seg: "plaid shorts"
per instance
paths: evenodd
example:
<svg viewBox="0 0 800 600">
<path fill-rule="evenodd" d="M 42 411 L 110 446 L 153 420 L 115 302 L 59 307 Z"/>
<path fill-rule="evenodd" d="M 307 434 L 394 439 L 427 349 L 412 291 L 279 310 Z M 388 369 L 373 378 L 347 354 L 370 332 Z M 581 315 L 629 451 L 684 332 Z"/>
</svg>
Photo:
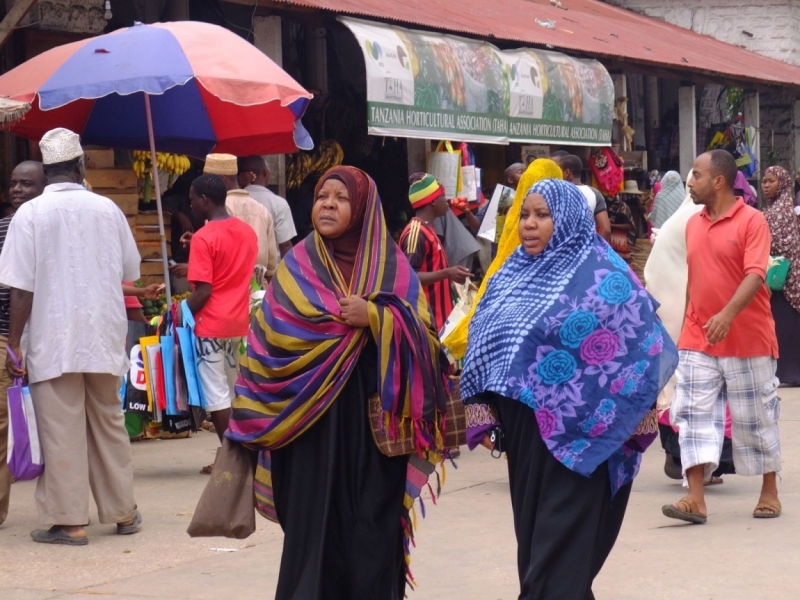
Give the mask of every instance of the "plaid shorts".
<svg viewBox="0 0 800 600">
<path fill-rule="evenodd" d="M 679 429 L 679 438 L 683 471 L 697 465 L 705 465 L 705 478 L 709 478 L 718 465 L 722 447 L 725 422 L 725 402 L 729 406 L 732 422 L 733 456 L 737 474 L 754 476 L 780 471 L 781 465 L 778 420 L 780 416 L 780 399 L 777 394 L 776 360 L 770 357 L 738 358 L 719 358 L 693 351 L 680 351 L 676 390 L 671 409 L 671 423 Z"/>
</svg>

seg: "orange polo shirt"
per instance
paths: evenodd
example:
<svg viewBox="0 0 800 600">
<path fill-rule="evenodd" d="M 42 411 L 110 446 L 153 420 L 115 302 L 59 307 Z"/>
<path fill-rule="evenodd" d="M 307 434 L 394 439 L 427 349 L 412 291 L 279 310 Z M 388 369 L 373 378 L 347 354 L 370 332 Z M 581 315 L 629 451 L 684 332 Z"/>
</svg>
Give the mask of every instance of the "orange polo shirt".
<svg viewBox="0 0 800 600">
<path fill-rule="evenodd" d="M 689 301 L 684 327 L 679 340 L 678 349 L 697 351 L 711 356 L 745 358 L 767 356 L 778 357 L 778 347 L 768 292 L 764 284 L 753 300 L 733 321 L 728 336 L 722 341 L 712 346 L 707 343 L 704 325 L 728 304 L 746 275 L 754 273 L 765 280 L 770 253 L 771 235 L 765 218 L 757 209 L 747 206 L 740 197 L 734 206 L 716 221 L 712 221 L 705 208 L 690 218 L 686 229 Z"/>
</svg>

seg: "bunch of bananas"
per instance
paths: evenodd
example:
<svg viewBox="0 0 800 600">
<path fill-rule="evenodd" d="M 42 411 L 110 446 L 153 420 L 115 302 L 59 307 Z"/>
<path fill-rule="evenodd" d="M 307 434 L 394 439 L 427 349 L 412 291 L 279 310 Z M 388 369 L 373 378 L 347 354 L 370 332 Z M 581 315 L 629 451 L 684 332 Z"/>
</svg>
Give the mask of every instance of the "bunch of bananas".
<svg viewBox="0 0 800 600">
<path fill-rule="evenodd" d="M 342 164 L 344 157 L 344 151 L 337 141 L 330 139 L 320 143 L 316 151 L 312 154 L 300 152 L 294 155 L 287 166 L 287 184 L 289 188 L 297 188 L 311 174 L 322 174 L 332 167 Z"/>
<path fill-rule="evenodd" d="M 187 171 L 190 167 L 190 162 L 187 156 L 164 153 L 159 153 L 156 153 L 158 169 L 171 175 L 178 176 Z M 144 151 L 133 151 L 134 160 L 133 169 L 139 179 L 143 179 L 151 174 L 152 169 L 150 152 Z"/>
</svg>

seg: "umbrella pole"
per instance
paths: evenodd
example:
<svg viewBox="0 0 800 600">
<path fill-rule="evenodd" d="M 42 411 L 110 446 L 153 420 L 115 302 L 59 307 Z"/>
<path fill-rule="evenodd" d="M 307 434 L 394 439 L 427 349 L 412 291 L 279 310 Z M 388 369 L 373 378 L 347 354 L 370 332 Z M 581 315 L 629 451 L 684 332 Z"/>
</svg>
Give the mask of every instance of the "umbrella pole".
<svg viewBox="0 0 800 600">
<path fill-rule="evenodd" d="M 167 304 L 170 305 L 172 297 L 167 250 L 162 202 L 154 136 L 151 108 L 149 95 L 145 92 L 144 97 L 147 123 L 151 154 L 152 174 L 156 197 L 162 258 L 166 289 Z"/>
</svg>

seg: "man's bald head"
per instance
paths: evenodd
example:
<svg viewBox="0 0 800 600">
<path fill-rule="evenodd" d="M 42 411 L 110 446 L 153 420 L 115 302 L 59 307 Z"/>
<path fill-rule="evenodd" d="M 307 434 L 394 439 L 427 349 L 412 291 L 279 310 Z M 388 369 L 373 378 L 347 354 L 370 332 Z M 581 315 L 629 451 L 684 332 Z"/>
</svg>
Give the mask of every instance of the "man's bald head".
<svg viewBox="0 0 800 600">
<path fill-rule="evenodd" d="M 16 209 L 26 202 L 42 194 L 47 183 L 47 179 L 45 175 L 42 163 L 35 161 L 25 161 L 18 164 L 12 172 L 10 183 L 9 196 L 11 202 Z"/>
<path fill-rule="evenodd" d="M 252 155 L 244 157 L 240 157 L 238 161 L 239 183 L 242 188 L 252 184 L 264 186 L 268 184 L 270 177 L 270 172 L 265 160 L 262 155 Z"/>
<path fill-rule="evenodd" d="M 526 168 L 522 163 L 514 163 L 507 168 L 504 173 L 506 184 L 515 190 Z"/>
</svg>

